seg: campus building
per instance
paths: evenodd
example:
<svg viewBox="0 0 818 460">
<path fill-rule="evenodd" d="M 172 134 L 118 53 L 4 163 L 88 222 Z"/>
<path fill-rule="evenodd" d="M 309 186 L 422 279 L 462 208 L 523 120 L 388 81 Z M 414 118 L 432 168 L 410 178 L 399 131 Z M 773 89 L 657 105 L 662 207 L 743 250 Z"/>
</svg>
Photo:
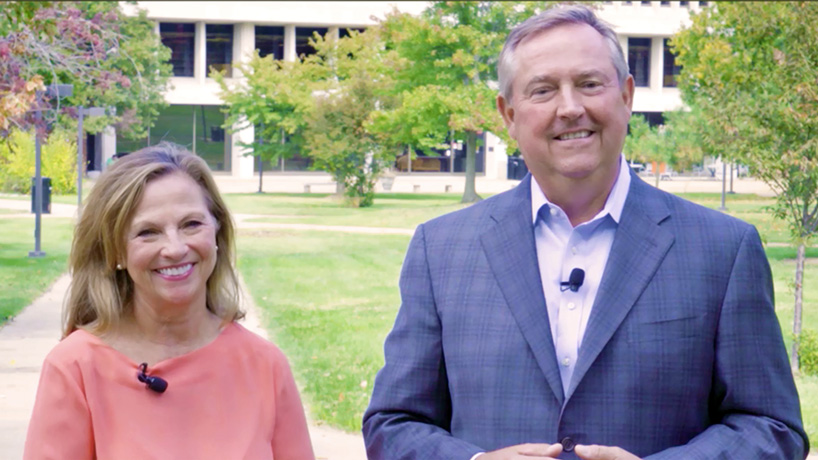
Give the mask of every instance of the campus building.
<svg viewBox="0 0 818 460">
<path fill-rule="evenodd" d="M 263 56 L 272 54 L 276 59 L 292 60 L 314 52 L 307 42 L 314 32 L 342 37 L 351 30 L 363 30 L 394 9 L 415 15 L 425 8 L 426 2 L 138 2 L 138 7 L 147 11 L 147 16 L 156 22 L 156 29 L 164 44 L 171 49 L 173 70 L 172 87 L 166 95 L 169 106 L 160 115 L 147 138 L 135 141 L 117 137 L 114 148 L 112 139 L 103 140 L 96 148 L 96 165 L 117 152 L 127 152 L 164 140 L 183 145 L 204 158 L 214 171 L 240 178 L 251 178 L 260 166 L 242 145 L 253 141 L 255 134 L 251 127 L 233 134 L 221 129 L 225 119 L 217 83 L 207 75 L 210 67 L 223 70 L 231 77 L 235 62 L 247 62 L 255 49 Z M 677 31 L 689 23 L 689 14 L 707 6 L 707 2 L 663 1 L 604 2 L 598 14 L 615 27 L 636 83 L 634 112 L 643 114 L 653 124 L 662 123 L 662 112 L 679 108 L 682 104 L 676 82 L 679 70 L 668 47 L 668 39 Z M 495 135 L 487 133 L 477 156 L 477 173 L 493 179 L 514 178 L 520 174 L 520 162 L 510 161 L 504 146 Z M 464 172 L 465 146 L 455 145 L 453 150 L 410 162 L 405 158 L 396 161 L 396 169 L 403 174 L 455 174 Z M 264 165 L 264 170 L 285 174 L 309 171 L 310 160 L 300 155 L 273 165 Z M 122 5 L 126 12 L 133 11 L 129 5 Z"/>
</svg>

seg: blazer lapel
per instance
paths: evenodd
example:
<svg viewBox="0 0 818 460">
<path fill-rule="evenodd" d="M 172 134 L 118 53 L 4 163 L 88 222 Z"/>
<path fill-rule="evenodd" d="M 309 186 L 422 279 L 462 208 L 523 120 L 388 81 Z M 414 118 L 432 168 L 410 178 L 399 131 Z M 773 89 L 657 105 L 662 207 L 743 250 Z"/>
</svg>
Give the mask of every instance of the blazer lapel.
<svg viewBox="0 0 818 460">
<path fill-rule="evenodd" d="M 659 193 L 632 173 L 632 182 L 592 311 L 579 351 L 576 365 L 566 399 L 571 395 L 588 370 L 616 331 L 650 281 L 674 241 L 674 235 L 658 225 L 669 216 L 668 206 Z"/>
<path fill-rule="evenodd" d="M 488 261 L 508 305 L 519 327 L 559 404 L 563 404 L 564 396 L 543 293 L 537 258 L 531 214 L 530 174 L 513 191 L 499 198 L 490 214 L 493 223 L 481 236 L 481 243 Z"/>
</svg>

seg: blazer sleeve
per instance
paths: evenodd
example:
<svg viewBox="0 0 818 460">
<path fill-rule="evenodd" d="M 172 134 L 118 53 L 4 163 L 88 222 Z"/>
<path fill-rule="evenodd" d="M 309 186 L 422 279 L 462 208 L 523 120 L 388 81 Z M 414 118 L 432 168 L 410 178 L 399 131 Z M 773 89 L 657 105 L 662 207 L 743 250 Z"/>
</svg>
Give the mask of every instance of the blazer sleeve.
<svg viewBox="0 0 818 460">
<path fill-rule="evenodd" d="M 414 235 L 409 246 L 400 277 L 401 305 L 393 328 L 384 344 L 385 364 L 376 377 L 372 397 L 363 419 L 363 433 L 369 460 L 408 460 L 412 459 L 467 460 L 483 450 L 450 434 L 451 406 L 442 341 L 442 329 L 436 307 L 426 245 L 425 226 L 420 225 Z"/>
<path fill-rule="evenodd" d="M 63 363 L 55 361 L 53 353 L 46 358 L 42 368 L 34 406 L 28 429 L 24 450 L 24 460 L 90 460 L 95 458 L 95 449 L 90 412 L 82 385 L 82 378 L 79 368 L 69 363 Z"/>
<path fill-rule="evenodd" d="M 315 460 L 305 414 L 298 390 L 287 359 L 281 351 L 276 348 L 275 389 L 275 413 L 274 430 L 272 440 L 272 447 L 273 457 L 277 460 Z"/>
<path fill-rule="evenodd" d="M 731 271 L 721 308 L 715 346 L 716 350 L 713 386 L 711 392 L 711 413 L 715 423 L 685 445 L 671 448 L 645 458 L 645 460 L 706 460 L 715 458 L 741 460 L 751 459 L 762 460 L 804 459 L 808 451 L 808 440 L 802 426 L 799 400 L 783 342 L 780 326 L 774 311 L 773 285 L 770 267 L 755 227 L 749 226 L 744 234 L 734 261 L 724 261 Z"/>
</svg>

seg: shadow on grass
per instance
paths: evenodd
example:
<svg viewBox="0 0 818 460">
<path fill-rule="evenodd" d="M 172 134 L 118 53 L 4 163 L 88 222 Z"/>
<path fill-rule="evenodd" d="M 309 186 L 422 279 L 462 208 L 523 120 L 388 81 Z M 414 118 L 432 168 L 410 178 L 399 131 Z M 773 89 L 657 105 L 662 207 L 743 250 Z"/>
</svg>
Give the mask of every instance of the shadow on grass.
<svg viewBox="0 0 818 460">
<path fill-rule="evenodd" d="M 772 261 L 775 260 L 777 261 L 791 259 L 795 259 L 797 255 L 797 248 L 789 246 L 778 246 L 772 247 L 769 246 L 765 248 L 768 259 Z M 806 258 L 818 258 L 818 247 L 808 247 L 806 250 Z"/>
</svg>

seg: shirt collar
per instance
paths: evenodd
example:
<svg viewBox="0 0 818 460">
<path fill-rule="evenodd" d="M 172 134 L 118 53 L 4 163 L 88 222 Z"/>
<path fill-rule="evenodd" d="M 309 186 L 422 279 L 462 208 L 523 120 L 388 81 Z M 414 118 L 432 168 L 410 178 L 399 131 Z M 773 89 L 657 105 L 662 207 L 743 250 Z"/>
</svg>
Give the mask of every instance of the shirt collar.
<svg viewBox="0 0 818 460">
<path fill-rule="evenodd" d="M 631 182 L 630 171 L 626 161 L 624 155 L 620 155 L 620 167 L 618 176 L 611 190 L 603 208 L 594 219 L 609 215 L 618 224 L 620 220 Z M 543 205 L 552 205 L 536 181 L 532 176 L 531 185 L 532 223 L 536 225 L 539 212 Z"/>
</svg>

